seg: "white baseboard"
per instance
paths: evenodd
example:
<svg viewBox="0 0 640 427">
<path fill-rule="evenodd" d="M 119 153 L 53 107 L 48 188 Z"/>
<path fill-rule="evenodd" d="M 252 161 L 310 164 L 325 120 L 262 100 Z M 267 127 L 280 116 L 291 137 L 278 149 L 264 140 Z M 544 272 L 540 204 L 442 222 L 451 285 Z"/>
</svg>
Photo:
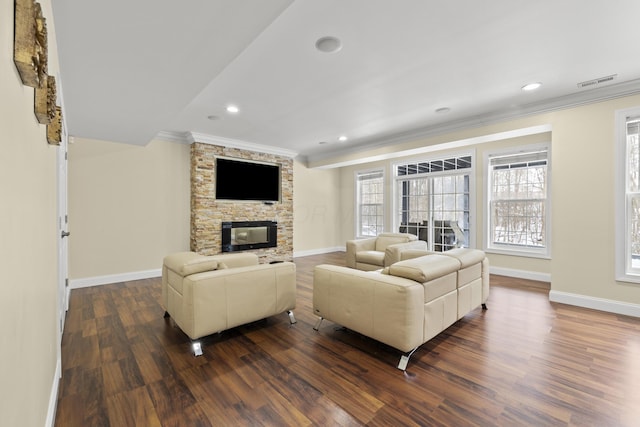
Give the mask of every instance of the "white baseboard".
<svg viewBox="0 0 640 427">
<path fill-rule="evenodd" d="M 494 274 L 504 276 L 525 279 L 546 282 L 551 283 L 551 274 L 521 270 L 499 267 L 490 266 L 490 274 Z"/>
<path fill-rule="evenodd" d="M 343 245 L 342 247 L 338 246 L 339 247 L 324 248 L 304 251 L 300 251 L 294 252 L 293 256 L 294 258 L 308 256 L 317 255 L 335 252 L 345 252 L 346 249 Z"/>
<path fill-rule="evenodd" d="M 50 394 L 49 404 L 48 409 L 47 416 L 45 424 L 46 427 L 54 427 L 57 408 L 58 393 L 59 387 L 59 382 L 62 374 L 61 369 L 61 362 L 59 359 L 57 364 L 56 362 L 56 369 Z"/>
<path fill-rule="evenodd" d="M 640 317 L 640 305 L 600 298 L 586 296 L 582 295 L 551 290 L 549 293 L 549 301 L 592 309 L 618 314 L 636 317 Z"/>
<path fill-rule="evenodd" d="M 125 273 L 77 279 L 70 280 L 69 288 L 75 289 L 101 285 L 116 283 L 127 281 L 138 280 L 157 277 L 161 276 L 162 269 L 153 269 L 144 271 Z"/>
</svg>

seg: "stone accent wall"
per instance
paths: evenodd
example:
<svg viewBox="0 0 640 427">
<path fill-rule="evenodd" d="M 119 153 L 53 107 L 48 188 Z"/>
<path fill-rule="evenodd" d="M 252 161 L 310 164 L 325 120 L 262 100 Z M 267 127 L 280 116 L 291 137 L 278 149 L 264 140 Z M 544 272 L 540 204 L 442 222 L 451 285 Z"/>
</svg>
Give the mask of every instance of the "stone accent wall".
<svg viewBox="0 0 640 427">
<path fill-rule="evenodd" d="M 278 260 L 289 261 L 293 260 L 293 159 L 286 157 L 196 142 L 191 145 L 191 225 L 190 242 L 191 250 L 204 255 L 213 255 L 221 252 L 221 239 L 222 221 L 277 221 L 278 247 L 250 250 L 259 256 L 262 263 Z M 281 202 L 271 205 L 250 201 L 245 202 L 217 201 L 215 197 L 215 156 L 221 156 L 281 164 Z M 244 178 L 250 182 L 251 177 Z"/>
</svg>

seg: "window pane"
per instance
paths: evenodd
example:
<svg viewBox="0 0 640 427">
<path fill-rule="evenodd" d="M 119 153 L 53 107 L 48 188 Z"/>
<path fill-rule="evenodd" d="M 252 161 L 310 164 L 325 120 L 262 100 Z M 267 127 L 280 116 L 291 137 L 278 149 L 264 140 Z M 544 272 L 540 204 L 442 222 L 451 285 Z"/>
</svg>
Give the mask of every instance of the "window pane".
<svg viewBox="0 0 640 427">
<path fill-rule="evenodd" d="M 489 197 L 490 201 L 489 218 L 490 229 L 489 234 L 489 246 L 498 245 L 505 249 L 505 245 L 524 248 L 547 248 L 546 235 L 547 171 L 547 150 L 542 150 L 531 151 L 491 158 L 489 159 L 490 181 L 491 185 Z"/>
<path fill-rule="evenodd" d="M 384 223 L 384 177 L 382 171 L 360 173 L 357 175 L 358 225 L 357 232 L 359 236 L 375 236 L 383 231 Z"/>
<path fill-rule="evenodd" d="M 631 264 L 632 268 L 640 268 L 640 195 L 636 195 L 631 198 L 630 228 L 631 242 L 630 248 Z"/>
<path fill-rule="evenodd" d="M 470 198 L 469 189 L 470 175 L 463 170 L 472 168 L 472 160 L 470 156 L 436 159 L 417 163 L 415 168 L 416 172 L 412 179 L 398 179 L 395 185 L 398 210 L 396 217 L 399 221 L 400 227 L 399 231 L 415 234 L 418 238 L 427 242 L 429 249 L 439 251 L 446 250 L 456 247 L 469 247 L 469 218 Z M 409 163 L 396 167 L 396 177 L 406 176 L 404 170 L 410 170 L 413 164 Z"/>
<path fill-rule="evenodd" d="M 636 133 L 627 135 L 628 153 L 628 180 L 627 187 L 629 192 L 636 192 L 640 191 L 640 138 L 635 127 Z"/>
</svg>

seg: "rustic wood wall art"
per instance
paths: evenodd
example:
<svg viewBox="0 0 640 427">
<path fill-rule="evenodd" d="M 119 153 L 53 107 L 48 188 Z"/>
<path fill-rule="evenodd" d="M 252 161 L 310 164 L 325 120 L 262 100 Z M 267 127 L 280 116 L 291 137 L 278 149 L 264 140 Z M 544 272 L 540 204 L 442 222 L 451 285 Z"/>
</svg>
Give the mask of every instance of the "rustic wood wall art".
<svg viewBox="0 0 640 427">
<path fill-rule="evenodd" d="M 55 107 L 54 117 L 51 122 L 47 127 L 47 140 L 50 145 L 60 145 L 61 141 L 62 121 L 62 113 L 60 107 Z"/>
<path fill-rule="evenodd" d="M 34 112 L 40 124 L 49 124 L 54 119 L 56 112 L 56 84 L 55 77 L 51 76 L 47 76 L 44 80 L 44 84 L 40 87 L 35 88 Z"/>
<path fill-rule="evenodd" d="M 55 77 L 48 75 L 48 39 L 46 21 L 43 15 L 41 5 L 33 0 L 15 0 L 14 7 L 14 62 L 23 84 L 35 88 L 34 95 L 34 113 L 39 123 L 47 125 L 47 140 L 49 144 L 59 145 L 61 141 L 62 119 L 61 107 L 56 106 L 57 92 Z"/>
<path fill-rule="evenodd" d="M 14 60 L 22 81 L 25 85 L 36 88 L 45 84 L 48 68 L 48 46 L 46 20 L 43 16 L 41 6 L 33 0 L 15 0 L 14 23 Z"/>
</svg>

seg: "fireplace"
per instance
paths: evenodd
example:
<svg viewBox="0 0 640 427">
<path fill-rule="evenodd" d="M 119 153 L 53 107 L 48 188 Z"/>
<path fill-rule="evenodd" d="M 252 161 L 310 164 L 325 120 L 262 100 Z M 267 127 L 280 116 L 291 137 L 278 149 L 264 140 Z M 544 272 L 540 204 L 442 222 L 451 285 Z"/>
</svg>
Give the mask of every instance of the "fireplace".
<svg viewBox="0 0 640 427">
<path fill-rule="evenodd" d="M 277 222 L 271 221 L 235 221 L 231 222 L 222 222 L 222 252 L 230 252 L 273 247 L 277 247 Z"/>
</svg>

